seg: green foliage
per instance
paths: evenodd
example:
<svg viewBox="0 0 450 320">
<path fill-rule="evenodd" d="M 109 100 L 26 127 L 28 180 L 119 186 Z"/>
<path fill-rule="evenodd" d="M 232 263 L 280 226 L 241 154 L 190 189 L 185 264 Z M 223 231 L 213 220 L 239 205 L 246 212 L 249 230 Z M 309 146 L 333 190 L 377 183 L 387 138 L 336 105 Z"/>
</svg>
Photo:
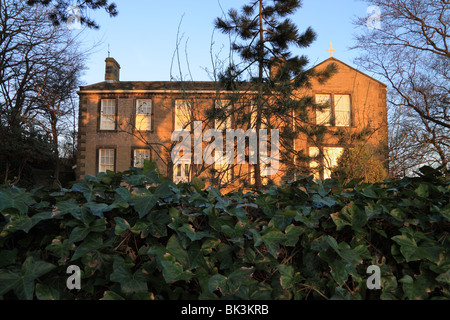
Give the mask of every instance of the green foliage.
<svg viewBox="0 0 450 320">
<path fill-rule="evenodd" d="M 339 179 L 343 179 L 347 182 L 353 179 L 357 179 L 361 178 L 363 182 L 369 183 L 380 182 L 388 178 L 388 173 L 382 161 L 377 158 L 376 152 L 367 145 L 363 143 L 359 143 L 353 148 L 345 150 L 338 162 L 338 166 L 333 171 L 334 176 Z"/>
<path fill-rule="evenodd" d="M 315 184 L 310 176 L 263 192 L 221 194 L 217 188 L 205 188 L 201 181 L 177 184 L 160 178 L 153 166 L 147 163 L 143 169 L 134 168 L 122 173 L 100 173 L 97 177 L 89 176 L 71 188 L 49 193 L 41 188 L 27 192 L 18 188 L 4 187 L 0 189 L 0 297 L 4 299 L 87 299 L 91 300 L 144 299 L 444 299 L 450 298 L 450 182 L 435 173 L 424 170 L 421 177 L 387 181 L 373 184 L 352 182 L 342 186 L 334 179 Z M 379 265 L 381 272 L 381 290 L 367 289 L 367 267 L 371 265 Z M 81 289 L 66 288 L 67 267 L 75 264 L 81 268 Z"/>
</svg>

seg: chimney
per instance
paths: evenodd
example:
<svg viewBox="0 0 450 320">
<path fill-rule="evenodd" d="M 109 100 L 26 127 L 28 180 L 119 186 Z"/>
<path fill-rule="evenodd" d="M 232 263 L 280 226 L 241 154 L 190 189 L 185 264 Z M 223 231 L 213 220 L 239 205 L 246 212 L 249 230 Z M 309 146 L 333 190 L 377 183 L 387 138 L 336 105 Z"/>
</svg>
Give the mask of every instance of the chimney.
<svg viewBox="0 0 450 320">
<path fill-rule="evenodd" d="M 119 81 L 119 76 L 120 66 L 117 61 L 113 58 L 108 57 L 105 61 L 106 62 L 105 73 L 105 81 Z"/>
</svg>

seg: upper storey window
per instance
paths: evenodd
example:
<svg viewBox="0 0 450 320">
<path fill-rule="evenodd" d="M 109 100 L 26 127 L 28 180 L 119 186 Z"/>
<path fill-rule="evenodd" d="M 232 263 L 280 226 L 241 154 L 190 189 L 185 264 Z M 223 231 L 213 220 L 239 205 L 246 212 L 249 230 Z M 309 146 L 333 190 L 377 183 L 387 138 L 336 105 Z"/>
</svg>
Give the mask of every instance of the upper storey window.
<svg viewBox="0 0 450 320">
<path fill-rule="evenodd" d="M 175 103 L 175 110 L 174 129 L 176 130 L 180 130 L 184 129 L 190 131 L 191 123 L 191 108 L 190 103 L 184 100 L 176 100 Z"/>
<path fill-rule="evenodd" d="M 152 104 L 152 100 L 150 99 L 140 99 L 136 100 L 136 111 L 135 126 L 137 130 L 144 131 L 151 131 L 152 127 L 151 124 Z"/>
<path fill-rule="evenodd" d="M 350 95 L 330 94 L 317 94 L 315 97 L 316 104 L 320 105 L 322 106 L 321 110 L 316 110 L 316 124 L 321 125 L 328 126 L 332 125 L 332 119 L 334 119 L 334 126 L 346 127 L 351 125 L 351 102 Z"/>
<path fill-rule="evenodd" d="M 102 99 L 101 101 L 100 116 L 100 130 L 115 130 L 116 128 L 116 101 L 113 99 Z"/>
</svg>

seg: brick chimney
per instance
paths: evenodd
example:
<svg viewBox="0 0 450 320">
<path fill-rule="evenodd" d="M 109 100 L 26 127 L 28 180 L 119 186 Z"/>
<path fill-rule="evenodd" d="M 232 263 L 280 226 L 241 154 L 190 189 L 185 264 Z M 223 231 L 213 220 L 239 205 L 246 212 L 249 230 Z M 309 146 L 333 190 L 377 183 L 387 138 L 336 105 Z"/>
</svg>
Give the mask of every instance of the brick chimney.
<svg viewBox="0 0 450 320">
<path fill-rule="evenodd" d="M 119 81 L 120 66 L 117 61 L 113 58 L 108 57 L 105 61 L 106 62 L 105 73 L 105 81 Z"/>
</svg>

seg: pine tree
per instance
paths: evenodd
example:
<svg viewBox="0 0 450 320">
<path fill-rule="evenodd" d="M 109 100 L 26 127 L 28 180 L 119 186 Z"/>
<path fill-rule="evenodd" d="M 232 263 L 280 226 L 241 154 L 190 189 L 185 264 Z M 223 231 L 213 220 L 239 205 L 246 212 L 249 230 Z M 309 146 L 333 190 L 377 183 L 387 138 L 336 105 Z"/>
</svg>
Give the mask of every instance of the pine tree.
<svg viewBox="0 0 450 320">
<path fill-rule="evenodd" d="M 229 88 L 233 88 L 242 81 L 248 81 L 256 94 L 255 98 L 256 120 L 253 127 L 258 133 L 263 121 L 268 129 L 280 129 L 280 144 L 285 153 L 281 160 L 288 164 L 296 156 L 296 152 L 292 146 L 294 140 L 301 130 L 293 128 L 293 122 L 298 118 L 307 119 L 306 109 L 313 103 L 312 98 L 295 96 L 296 91 L 300 88 L 309 86 L 310 77 L 317 76 L 319 81 L 325 81 L 335 70 L 335 66 L 331 65 L 320 73 L 312 69 L 306 70 L 308 59 L 305 55 L 299 56 L 291 54 L 291 47 L 306 48 L 317 38 L 315 33 L 309 26 L 302 34 L 288 16 L 293 14 L 302 4 L 300 0 L 250 0 L 239 13 L 236 9 L 230 9 L 226 19 L 217 18 L 215 22 L 216 27 L 223 33 L 236 36 L 237 40 L 232 43 L 232 50 L 238 54 L 239 58 L 238 62 L 231 61 L 226 71 L 221 74 L 220 78 Z M 260 156 L 258 162 L 254 165 L 255 187 L 261 189 Z M 244 79 L 245 74 L 249 75 L 249 79 Z"/>
</svg>

